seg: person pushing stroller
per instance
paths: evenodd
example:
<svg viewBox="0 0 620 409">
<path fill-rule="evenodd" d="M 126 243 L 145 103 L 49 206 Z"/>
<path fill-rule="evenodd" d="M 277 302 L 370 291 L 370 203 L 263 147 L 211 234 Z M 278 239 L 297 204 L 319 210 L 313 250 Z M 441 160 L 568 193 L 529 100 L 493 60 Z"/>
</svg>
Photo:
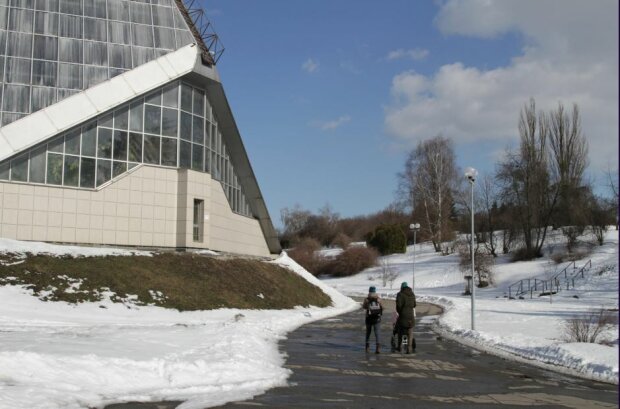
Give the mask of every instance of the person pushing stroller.
<svg viewBox="0 0 620 409">
<path fill-rule="evenodd" d="M 414 309 L 416 306 L 416 300 L 412 289 L 408 285 L 406 281 L 401 284 L 401 289 L 396 298 L 396 310 L 398 317 L 394 326 L 393 333 L 398 335 L 398 342 L 395 347 L 396 351 L 400 351 L 402 342 L 402 338 L 406 333 L 408 341 L 406 354 L 409 354 L 415 351 L 416 344 L 413 335 L 413 330 L 415 323 L 415 314 Z"/>
</svg>

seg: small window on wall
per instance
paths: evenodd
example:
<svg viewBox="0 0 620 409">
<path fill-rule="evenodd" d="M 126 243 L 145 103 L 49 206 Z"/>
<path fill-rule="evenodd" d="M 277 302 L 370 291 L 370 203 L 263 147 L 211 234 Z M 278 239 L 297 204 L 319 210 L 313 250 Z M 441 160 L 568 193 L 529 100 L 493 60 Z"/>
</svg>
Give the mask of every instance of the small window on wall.
<svg viewBox="0 0 620 409">
<path fill-rule="evenodd" d="M 199 199 L 194 199 L 193 216 L 193 242 L 203 242 L 204 220 L 204 201 Z"/>
</svg>

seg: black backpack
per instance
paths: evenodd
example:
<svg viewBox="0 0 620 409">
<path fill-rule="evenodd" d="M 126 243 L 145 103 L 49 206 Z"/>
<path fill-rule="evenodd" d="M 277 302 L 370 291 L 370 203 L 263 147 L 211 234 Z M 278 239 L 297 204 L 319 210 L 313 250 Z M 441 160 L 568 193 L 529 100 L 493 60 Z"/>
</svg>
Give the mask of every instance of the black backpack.
<svg viewBox="0 0 620 409">
<path fill-rule="evenodd" d="M 374 320 L 376 320 L 381 317 L 382 311 L 381 306 L 377 298 L 371 298 L 373 299 L 369 299 L 367 312 L 367 316 Z"/>
</svg>

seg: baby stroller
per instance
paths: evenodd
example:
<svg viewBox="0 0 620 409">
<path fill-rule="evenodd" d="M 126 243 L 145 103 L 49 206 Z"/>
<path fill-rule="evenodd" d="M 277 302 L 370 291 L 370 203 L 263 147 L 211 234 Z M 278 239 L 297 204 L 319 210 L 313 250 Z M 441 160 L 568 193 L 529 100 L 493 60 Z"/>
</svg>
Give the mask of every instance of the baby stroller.
<svg viewBox="0 0 620 409">
<path fill-rule="evenodd" d="M 394 312 L 393 317 L 393 328 L 391 340 L 391 353 L 405 351 L 406 353 L 409 341 L 407 333 L 407 329 L 401 328 L 398 324 L 398 314 Z M 415 338 L 411 339 L 412 345 L 412 351 L 415 352 L 416 346 Z M 401 345 L 397 345 L 399 335 L 402 331 Z"/>
</svg>

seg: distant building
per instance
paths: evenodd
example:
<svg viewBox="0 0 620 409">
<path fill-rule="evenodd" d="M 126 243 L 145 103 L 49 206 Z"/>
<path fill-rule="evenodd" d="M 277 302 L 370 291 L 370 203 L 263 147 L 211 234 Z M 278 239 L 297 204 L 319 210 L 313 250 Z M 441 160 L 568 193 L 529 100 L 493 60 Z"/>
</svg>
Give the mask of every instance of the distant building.
<svg viewBox="0 0 620 409">
<path fill-rule="evenodd" d="M 181 248 L 201 248 L 251 255 L 267 255 L 280 252 L 279 243 L 218 75 L 213 50 L 208 48 L 200 30 L 181 0 L 0 0 L 0 195 L 0 237 L 57 242 Z"/>
</svg>

